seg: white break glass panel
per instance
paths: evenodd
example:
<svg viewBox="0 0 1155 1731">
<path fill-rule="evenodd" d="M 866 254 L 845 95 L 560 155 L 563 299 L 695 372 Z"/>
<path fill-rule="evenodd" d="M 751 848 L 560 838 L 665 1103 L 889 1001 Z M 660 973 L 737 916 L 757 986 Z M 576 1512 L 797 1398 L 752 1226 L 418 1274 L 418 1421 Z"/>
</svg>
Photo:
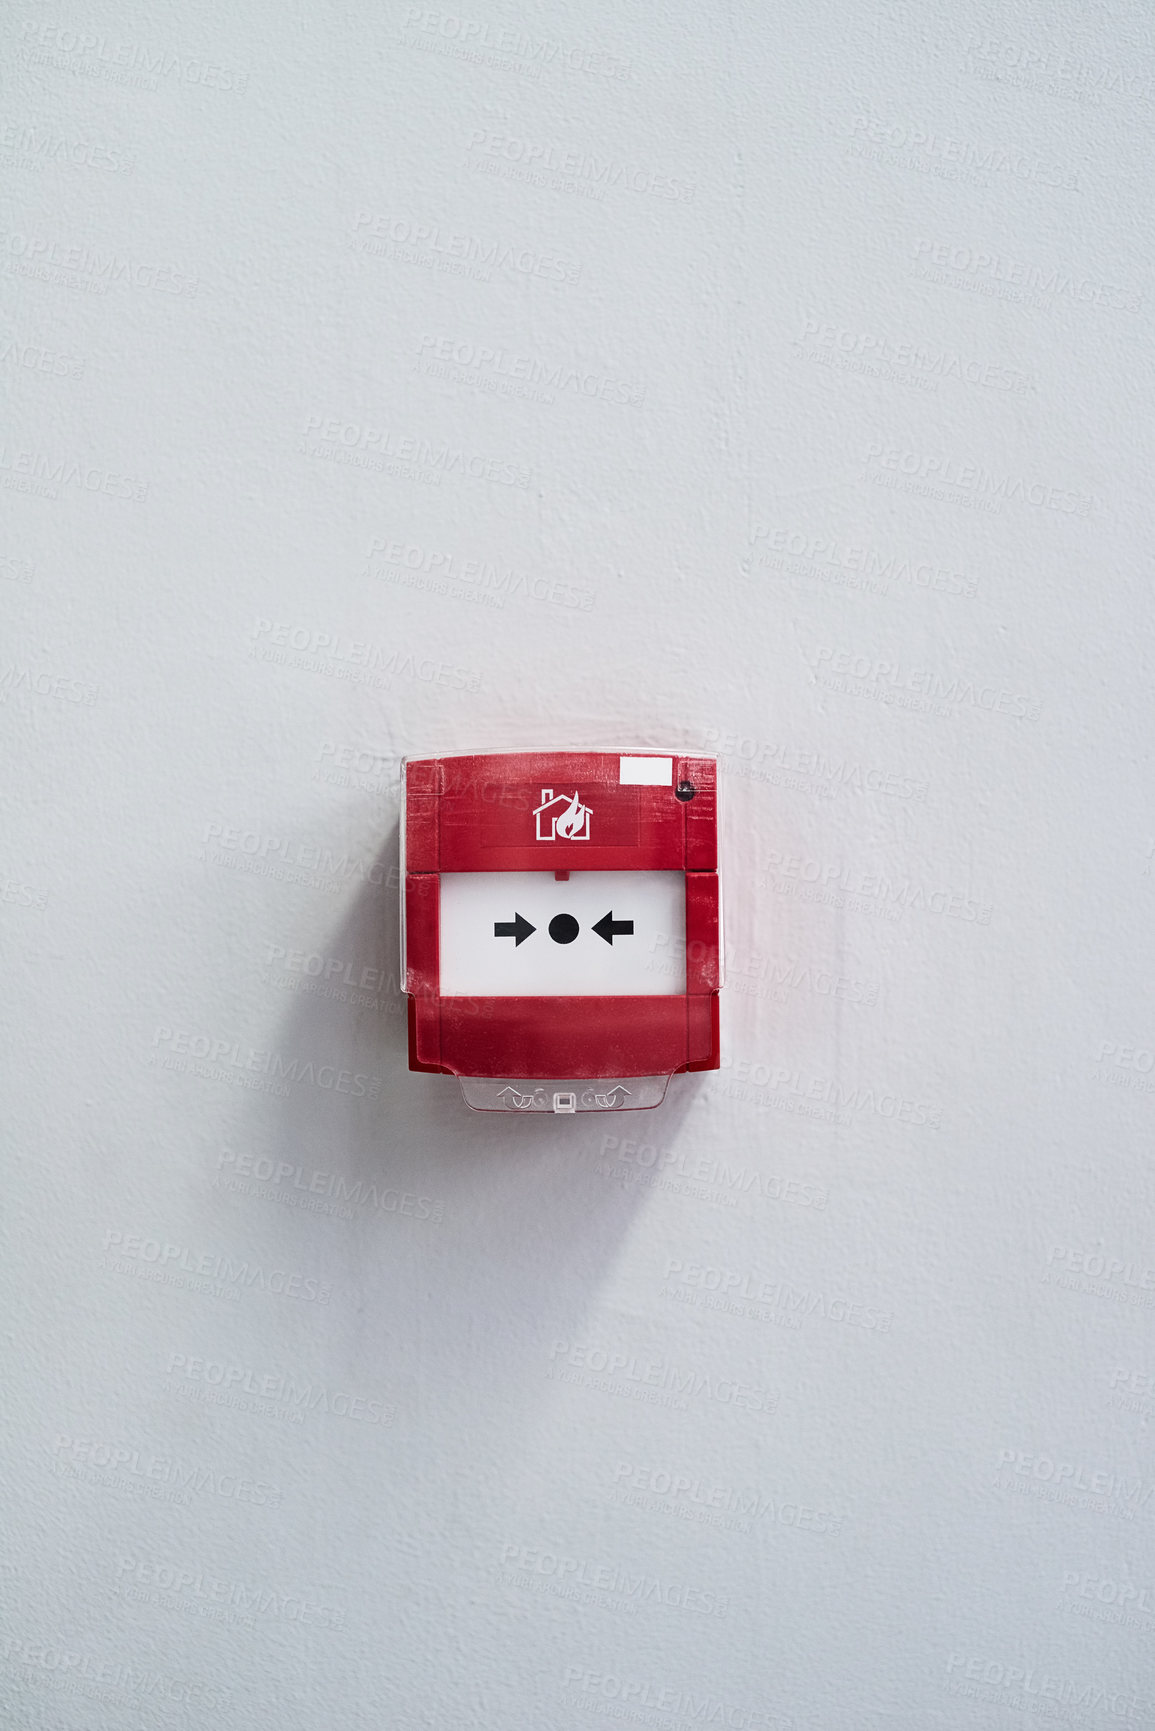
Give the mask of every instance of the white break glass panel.
<svg viewBox="0 0 1155 1731">
<path fill-rule="evenodd" d="M 440 874 L 440 992 L 448 996 L 643 995 L 682 994 L 685 990 L 685 875 L 675 871 L 572 872 L 566 881 L 558 881 L 553 871 Z"/>
</svg>

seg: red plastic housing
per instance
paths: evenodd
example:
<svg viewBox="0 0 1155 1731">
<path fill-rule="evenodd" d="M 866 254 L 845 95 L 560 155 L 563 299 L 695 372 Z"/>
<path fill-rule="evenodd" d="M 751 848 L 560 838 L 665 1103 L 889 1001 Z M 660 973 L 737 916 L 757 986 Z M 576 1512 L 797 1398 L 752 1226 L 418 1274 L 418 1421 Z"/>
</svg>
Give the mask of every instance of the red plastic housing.
<svg viewBox="0 0 1155 1731">
<path fill-rule="evenodd" d="M 403 989 L 409 996 L 409 1068 L 475 1078 L 549 1079 L 657 1076 L 719 1067 L 720 912 L 717 867 L 717 773 L 713 758 L 641 751 L 627 756 L 619 752 L 531 752 L 408 760 L 404 772 L 403 861 Z M 685 993 L 661 995 L 481 997 L 442 996 L 440 984 L 440 873 L 595 871 L 682 871 L 685 875 Z M 625 764 L 672 765 L 668 782 L 652 786 L 625 780 Z M 543 806 L 543 792 L 564 789 Z"/>
</svg>

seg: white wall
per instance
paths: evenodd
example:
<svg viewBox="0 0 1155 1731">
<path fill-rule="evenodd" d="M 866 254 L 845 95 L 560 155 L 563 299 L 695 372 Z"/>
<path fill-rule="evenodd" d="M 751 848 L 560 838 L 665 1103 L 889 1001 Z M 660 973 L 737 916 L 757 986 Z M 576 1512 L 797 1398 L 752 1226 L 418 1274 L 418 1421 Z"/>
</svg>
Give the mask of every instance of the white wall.
<svg viewBox="0 0 1155 1731">
<path fill-rule="evenodd" d="M 1151 186 L 1155 72 L 1148 8 L 792 4 L 773 8 L 283 6 L 53 6 L 8 11 L 4 352 L 3 718 L 11 766 L 0 852 L 8 1001 L 6 1399 L 13 1457 L 1 1678 L 14 1726 L 485 1727 L 985 1728 L 1034 1723 L 1155 1725 L 1155 1473 L 1149 1148 L 1155 1101 L 1149 691 Z M 724 769 L 729 974 L 720 1075 L 678 1079 L 652 1116 L 513 1124 L 470 1116 L 450 1079 L 408 1074 L 395 976 L 397 768 L 401 755 L 530 743 L 716 747 Z"/>
</svg>

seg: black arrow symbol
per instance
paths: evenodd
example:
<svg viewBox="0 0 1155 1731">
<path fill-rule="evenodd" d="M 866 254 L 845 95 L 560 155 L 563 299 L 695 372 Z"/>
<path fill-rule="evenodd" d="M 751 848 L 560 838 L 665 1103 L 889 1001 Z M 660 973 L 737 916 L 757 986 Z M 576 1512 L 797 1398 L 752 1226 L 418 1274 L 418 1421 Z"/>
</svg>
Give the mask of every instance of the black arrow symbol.
<svg viewBox="0 0 1155 1731">
<path fill-rule="evenodd" d="M 611 910 L 591 928 L 596 933 L 612 946 L 614 935 L 634 935 L 634 924 L 632 920 L 614 921 Z"/>
<path fill-rule="evenodd" d="M 515 947 L 520 946 L 521 942 L 535 932 L 536 928 L 531 924 L 520 913 L 516 913 L 513 922 L 494 922 L 494 935 L 498 937 L 515 937 Z"/>
</svg>

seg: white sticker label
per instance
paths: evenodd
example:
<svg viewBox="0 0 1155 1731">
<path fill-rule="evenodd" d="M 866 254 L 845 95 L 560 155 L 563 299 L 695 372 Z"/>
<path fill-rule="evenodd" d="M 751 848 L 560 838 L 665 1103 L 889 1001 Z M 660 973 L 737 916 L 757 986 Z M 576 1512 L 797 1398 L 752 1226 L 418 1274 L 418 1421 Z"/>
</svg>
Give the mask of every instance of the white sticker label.
<svg viewBox="0 0 1155 1731">
<path fill-rule="evenodd" d="M 660 757 L 621 756 L 619 779 L 620 785 L 657 786 L 668 786 L 672 783 L 673 758 Z"/>
<path fill-rule="evenodd" d="M 440 878 L 440 991 L 444 996 L 663 995 L 686 992 L 685 936 L 685 874 L 673 871 L 574 871 L 560 882 L 552 871 L 443 873 Z"/>
</svg>

